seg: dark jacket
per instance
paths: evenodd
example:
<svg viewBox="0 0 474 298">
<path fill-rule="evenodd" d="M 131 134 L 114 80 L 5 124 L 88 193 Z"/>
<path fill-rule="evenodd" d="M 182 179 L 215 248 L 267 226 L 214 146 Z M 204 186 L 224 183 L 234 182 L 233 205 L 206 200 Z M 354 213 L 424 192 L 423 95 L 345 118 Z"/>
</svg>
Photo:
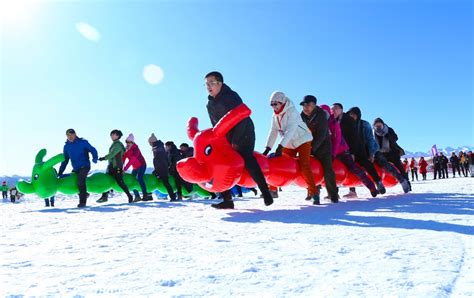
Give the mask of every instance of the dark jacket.
<svg viewBox="0 0 474 298">
<path fill-rule="evenodd" d="M 239 95 L 225 84 L 224 83 L 217 97 L 208 96 L 207 110 L 213 127 L 217 124 L 219 120 L 231 110 L 243 103 Z M 249 143 L 247 142 L 255 143 L 255 130 L 253 122 L 249 116 L 240 122 L 227 134 L 227 138 L 230 143 L 236 145 L 241 145 Z"/>
<path fill-rule="evenodd" d="M 168 176 L 169 174 L 169 166 L 168 155 L 166 151 L 163 142 L 160 140 L 156 140 L 152 145 L 153 156 L 154 174 L 160 177 Z"/>
<path fill-rule="evenodd" d="M 63 150 L 65 160 L 61 164 L 58 175 L 62 175 L 70 159 L 71 160 L 73 171 L 77 172 L 82 168 L 86 167 L 90 167 L 89 152 L 91 152 L 94 163 L 98 161 L 98 155 L 97 151 L 94 147 L 90 145 L 88 141 L 82 138 L 77 138 L 72 142 L 66 141 Z"/>
<path fill-rule="evenodd" d="M 177 175 L 178 173 L 176 169 L 176 165 L 178 161 L 182 159 L 181 155 L 179 151 L 176 146 L 176 145 L 173 144 L 171 148 L 167 153 L 168 157 L 169 171 L 169 173 L 173 175 Z"/>
<path fill-rule="evenodd" d="M 180 151 L 182 158 L 184 158 L 193 157 L 194 153 L 194 148 L 192 147 L 188 147 L 188 149 L 184 151 Z"/>
<path fill-rule="evenodd" d="M 346 113 L 343 113 L 341 117 L 340 124 L 343 137 L 349 146 L 351 154 L 361 157 L 367 157 L 366 151 L 364 147 L 362 142 L 362 138 L 357 129 L 356 125 L 356 121 L 352 118 Z"/>
<path fill-rule="evenodd" d="M 314 156 L 322 154 L 331 154 L 331 140 L 328 128 L 328 120 L 326 117 L 326 112 L 320 108 L 321 107 L 316 106 L 312 113 L 308 116 L 301 112 L 301 117 L 311 131 L 313 138 L 312 143 L 311 154 Z"/>
<path fill-rule="evenodd" d="M 450 159 L 451 165 L 454 167 L 458 167 L 459 165 L 459 158 L 455 155 L 453 156 L 451 156 Z"/>
<path fill-rule="evenodd" d="M 384 154 L 384 155 L 394 159 L 398 159 L 403 155 L 405 154 L 404 150 L 397 144 L 398 138 L 398 137 L 394 130 L 390 127 L 385 124 L 383 125 L 388 128 L 388 132 L 385 136 L 388 139 L 389 143 L 389 152 L 384 152 L 381 150 Z M 383 148 L 383 140 L 384 136 L 380 136 L 376 132 L 375 137 L 377 143 L 381 149 Z"/>
<path fill-rule="evenodd" d="M 446 156 L 442 155 L 441 157 L 440 155 L 440 159 L 442 168 L 447 168 L 448 162 L 448 158 Z"/>
</svg>

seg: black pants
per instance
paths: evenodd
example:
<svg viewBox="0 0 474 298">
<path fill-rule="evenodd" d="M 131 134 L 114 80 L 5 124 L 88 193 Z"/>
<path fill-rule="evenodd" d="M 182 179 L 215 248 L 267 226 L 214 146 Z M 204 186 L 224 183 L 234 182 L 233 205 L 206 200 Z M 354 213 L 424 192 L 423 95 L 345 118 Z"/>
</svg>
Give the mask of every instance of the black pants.
<svg viewBox="0 0 474 298">
<path fill-rule="evenodd" d="M 421 173 L 424 181 L 425 179 L 426 181 L 426 178 L 427 174 L 425 173 Z"/>
<path fill-rule="evenodd" d="M 90 171 L 90 167 L 83 167 L 76 171 L 77 175 L 77 183 L 79 191 L 79 204 L 82 205 L 86 205 L 88 193 L 87 192 L 86 183 L 86 179 L 89 172 Z"/>
<path fill-rule="evenodd" d="M 443 178 L 449 178 L 448 172 L 448 168 L 447 166 L 443 166 L 442 169 Z"/>
<path fill-rule="evenodd" d="M 393 155 L 385 155 L 384 153 L 384 157 L 395 166 L 398 170 L 408 182 L 410 185 L 408 174 L 405 170 L 404 166 L 399 157 L 397 158 Z"/>
<path fill-rule="evenodd" d="M 456 173 L 456 169 L 457 169 L 459 177 L 461 177 L 461 173 L 460 166 L 458 165 L 453 165 L 452 168 L 453 176 L 454 178 Z"/>
<path fill-rule="evenodd" d="M 159 173 L 156 177 L 162 180 L 164 185 L 166 188 L 170 199 L 176 199 L 176 194 L 175 194 L 171 185 L 169 182 L 169 178 L 168 173 L 161 173 L 161 176 Z M 176 184 L 178 189 L 178 184 L 177 180 L 179 180 L 175 178 Z"/>
<path fill-rule="evenodd" d="M 315 157 L 318 161 L 319 160 L 322 166 L 324 173 L 324 179 L 327 191 L 330 199 L 333 199 L 338 198 L 338 191 L 335 174 L 332 165 L 332 157 L 330 152 L 323 153 L 317 152 L 316 151 Z"/>
<path fill-rule="evenodd" d="M 237 151 L 241 156 L 244 160 L 244 164 L 245 168 L 249 173 L 252 178 L 257 184 L 259 189 L 263 196 L 271 197 L 271 195 L 265 178 L 259 164 L 253 154 L 254 149 L 255 141 L 251 142 L 249 141 L 248 143 L 240 145 Z M 232 200 L 232 195 L 230 190 L 227 190 L 222 193 L 224 200 Z"/>
<path fill-rule="evenodd" d="M 8 197 L 8 192 L 6 191 L 2 191 L 2 198 L 5 199 Z"/>
<path fill-rule="evenodd" d="M 371 163 L 369 159 L 364 156 L 355 156 L 355 160 L 359 165 L 363 167 L 376 183 L 380 181 L 381 181 L 381 179 L 376 170 L 372 162 Z"/>
<path fill-rule="evenodd" d="M 15 195 L 11 195 L 10 198 L 12 203 L 15 203 L 16 196 Z"/>
<path fill-rule="evenodd" d="M 416 166 L 415 168 L 411 169 L 411 171 L 412 181 L 414 181 L 415 176 L 417 181 L 418 181 L 418 174 L 417 170 L 418 170 Z"/>
<path fill-rule="evenodd" d="M 123 177 L 123 172 L 122 168 L 116 168 L 108 167 L 107 170 L 107 174 L 111 175 L 116 181 L 117 183 L 126 194 L 128 198 L 129 197 L 130 199 L 131 195 L 129 189 L 124 182 Z M 102 196 L 107 198 L 109 191 L 102 193 Z"/>
<path fill-rule="evenodd" d="M 395 166 L 390 163 L 380 151 L 377 151 L 374 156 L 375 161 L 379 166 L 387 171 L 399 181 L 399 183 L 403 182 L 405 178 L 405 176 L 401 173 L 405 173 L 404 172 L 400 172 Z"/>
<path fill-rule="evenodd" d="M 440 178 L 441 180 L 441 170 L 439 166 L 435 166 L 434 169 L 434 179 L 437 179 L 437 175 L 439 180 Z"/>
<path fill-rule="evenodd" d="M 189 192 L 191 192 L 193 188 L 193 186 L 191 183 L 187 182 L 176 172 L 172 172 L 171 175 L 174 177 L 177 190 L 178 197 L 181 198 L 182 196 L 182 188 L 184 187 Z"/>
</svg>

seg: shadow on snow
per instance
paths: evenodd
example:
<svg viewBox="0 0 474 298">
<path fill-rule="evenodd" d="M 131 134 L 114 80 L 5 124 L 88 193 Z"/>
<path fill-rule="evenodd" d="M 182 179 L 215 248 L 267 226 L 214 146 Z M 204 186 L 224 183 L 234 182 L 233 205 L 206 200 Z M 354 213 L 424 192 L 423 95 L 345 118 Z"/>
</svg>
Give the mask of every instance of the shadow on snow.
<svg viewBox="0 0 474 298">
<path fill-rule="evenodd" d="M 314 206 L 303 206 L 296 210 L 257 210 L 253 209 L 242 212 L 230 212 L 226 214 L 230 217 L 223 218 L 224 221 L 242 223 L 255 223 L 266 221 L 293 224 L 333 225 L 363 227 L 375 227 L 409 229 L 419 229 L 437 231 L 454 232 L 469 235 L 474 235 L 474 226 L 448 223 L 432 220 L 398 218 L 398 214 L 437 214 L 474 215 L 474 195 L 470 195 L 455 193 L 426 193 L 424 194 L 408 194 L 400 196 L 388 196 L 377 199 L 357 200 L 328 205 Z M 365 213 L 359 216 L 359 212 Z"/>
</svg>

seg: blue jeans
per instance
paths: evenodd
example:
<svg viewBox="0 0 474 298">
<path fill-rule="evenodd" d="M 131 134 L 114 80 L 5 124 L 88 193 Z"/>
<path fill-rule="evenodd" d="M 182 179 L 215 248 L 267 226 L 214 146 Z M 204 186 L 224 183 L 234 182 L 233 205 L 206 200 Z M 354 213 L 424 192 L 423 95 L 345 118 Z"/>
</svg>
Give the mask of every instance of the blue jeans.
<svg viewBox="0 0 474 298">
<path fill-rule="evenodd" d="M 147 195 L 147 191 L 146 186 L 144 180 L 144 175 L 146 168 L 146 164 L 138 169 L 134 169 L 131 174 L 136 177 L 139 183 L 144 197 Z M 135 196 L 139 196 L 139 192 L 137 190 L 133 190 Z"/>
</svg>

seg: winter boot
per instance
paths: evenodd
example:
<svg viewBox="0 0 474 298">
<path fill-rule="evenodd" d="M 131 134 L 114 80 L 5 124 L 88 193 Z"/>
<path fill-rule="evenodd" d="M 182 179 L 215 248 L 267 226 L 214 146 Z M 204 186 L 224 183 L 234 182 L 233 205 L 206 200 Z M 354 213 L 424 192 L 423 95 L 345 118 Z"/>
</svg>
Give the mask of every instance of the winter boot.
<svg viewBox="0 0 474 298">
<path fill-rule="evenodd" d="M 133 197 L 129 192 L 127 195 L 128 199 L 128 203 L 133 203 L 134 199 L 133 201 Z"/>
<path fill-rule="evenodd" d="M 338 195 L 336 196 L 330 198 L 330 199 L 332 203 L 338 203 L 339 201 L 339 196 Z"/>
<path fill-rule="evenodd" d="M 313 201 L 313 205 L 320 205 L 320 195 L 318 194 L 314 194 L 312 197 Z"/>
<path fill-rule="evenodd" d="M 218 209 L 234 209 L 234 202 L 231 200 L 228 200 L 224 201 L 220 202 L 222 203 L 215 204 L 211 204 L 211 207 Z"/>
<path fill-rule="evenodd" d="M 254 188 L 250 188 L 250 189 L 254 194 L 256 196 L 258 194 L 256 189 Z"/>
<path fill-rule="evenodd" d="M 409 182 L 405 179 L 400 183 L 403 189 L 404 193 L 408 193 L 410 189 Z"/>
<path fill-rule="evenodd" d="M 378 194 L 378 192 L 375 188 L 370 191 L 373 198 L 374 197 L 375 198 Z"/>
<path fill-rule="evenodd" d="M 385 186 L 383 185 L 382 181 L 378 181 L 377 183 L 376 181 L 376 186 L 379 193 L 381 194 L 385 194 L 386 192 Z"/>
<path fill-rule="evenodd" d="M 104 194 L 95 202 L 100 203 L 106 202 L 108 201 L 108 197 L 105 193 L 105 196 Z"/>
<path fill-rule="evenodd" d="M 358 198 L 356 191 L 355 190 L 353 191 L 348 191 L 350 192 L 345 195 L 343 195 L 343 198 Z"/>
<path fill-rule="evenodd" d="M 135 195 L 134 201 L 132 202 L 137 202 L 142 201 L 142 200 L 139 195 Z"/>
<path fill-rule="evenodd" d="M 272 197 L 271 191 L 265 191 L 261 193 L 263 194 L 262 195 L 264 200 L 264 204 L 267 206 L 269 206 L 273 204 L 274 200 L 273 199 L 273 195 Z"/>
<path fill-rule="evenodd" d="M 141 200 L 145 201 L 149 201 L 153 200 L 153 199 L 152 195 L 147 193 L 148 194 L 144 194 L 143 196 L 143 199 Z"/>
</svg>

